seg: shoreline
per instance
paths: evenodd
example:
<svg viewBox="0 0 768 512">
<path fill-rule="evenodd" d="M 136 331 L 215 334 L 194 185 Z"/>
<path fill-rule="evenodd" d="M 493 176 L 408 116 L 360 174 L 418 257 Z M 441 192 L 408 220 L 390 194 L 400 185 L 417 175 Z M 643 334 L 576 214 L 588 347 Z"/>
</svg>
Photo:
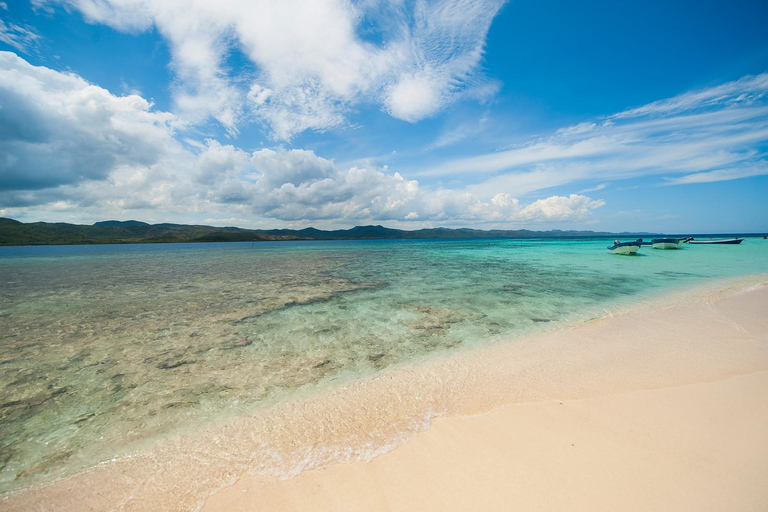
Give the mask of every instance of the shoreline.
<svg viewBox="0 0 768 512">
<path fill-rule="evenodd" d="M 1 510 L 82 510 L 85 505 L 94 509 L 143 510 L 194 510 L 207 500 L 204 510 L 216 510 L 216 504 L 249 482 L 259 481 L 260 490 L 286 488 L 319 477 L 309 488 L 325 485 L 322 479 L 352 466 L 364 473 L 381 461 L 400 457 L 415 443 L 430 442 L 445 424 L 486 418 L 505 408 L 556 401 L 584 401 L 647 390 L 667 390 L 703 382 L 721 383 L 733 376 L 755 374 L 768 369 L 768 356 L 765 349 L 768 321 L 760 319 L 768 304 L 768 291 L 764 277 L 739 278 L 650 299 L 606 317 L 551 332 L 424 362 L 417 367 L 385 371 L 370 380 L 331 391 L 326 395 L 272 409 L 267 415 L 242 418 L 201 433 L 200 439 L 180 438 L 137 456 L 98 466 L 84 473 L 40 487 L 5 496 L 0 503 Z M 282 466 L 281 476 L 269 476 L 270 471 Z M 408 464 L 400 461 L 399 471 L 408 473 Z M 470 443 L 466 434 L 461 443 Z"/>
<path fill-rule="evenodd" d="M 768 384 L 768 369 L 715 381 L 566 401 L 529 402 L 504 406 L 479 416 L 444 418 L 406 444 L 369 462 L 356 462 L 307 471 L 290 480 L 281 481 L 249 475 L 209 497 L 199 512 L 294 511 L 463 511 L 467 510 L 594 511 L 713 511 L 732 510 L 762 512 L 768 508 L 768 492 L 763 485 L 768 469 L 768 442 L 764 440 L 768 402 L 762 395 Z"/>
</svg>

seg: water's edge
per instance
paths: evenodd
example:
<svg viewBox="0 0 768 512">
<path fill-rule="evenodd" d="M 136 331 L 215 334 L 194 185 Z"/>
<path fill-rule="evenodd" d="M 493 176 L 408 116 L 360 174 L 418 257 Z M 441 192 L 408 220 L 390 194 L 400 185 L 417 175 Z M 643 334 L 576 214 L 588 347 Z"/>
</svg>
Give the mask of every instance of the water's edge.
<svg viewBox="0 0 768 512">
<path fill-rule="evenodd" d="M 240 252 L 174 254 L 173 262 L 148 252 L 119 257 L 120 274 L 114 274 L 115 257 L 74 257 L 16 264 L 13 272 L 0 273 L 19 299 L 0 305 L 0 320 L 10 326 L 3 340 L 4 389 L 23 393 L 17 397 L 3 396 L 4 437 L 16 483 L 2 490 L 39 489 L 99 464 L 98 470 L 120 464 L 146 464 L 150 451 L 155 461 L 146 468 L 183 463 L 185 455 L 216 450 L 207 442 L 214 438 L 231 440 L 230 460 L 208 461 L 216 467 L 286 477 L 339 460 L 367 459 L 388 451 L 429 426 L 433 418 L 462 409 L 456 393 L 482 369 L 462 366 L 454 359 L 488 346 L 527 343 L 533 334 L 560 329 L 637 307 L 638 303 L 657 300 L 670 289 L 719 286 L 721 276 L 691 271 L 691 261 L 714 253 L 695 252 L 626 258 L 592 252 L 601 242 L 586 243 L 582 247 L 460 243 L 379 245 L 287 254 L 280 251 L 257 255 Z M 455 368 L 454 372 L 419 373 L 437 362 Z M 312 425 L 290 425 L 290 417 L 316 418 Z M 765 259 L 757 259 L 757 270 L 764 268 Z M 380 386 L 386 380 L 398 381 L 397 385 Z"/>
</svg>

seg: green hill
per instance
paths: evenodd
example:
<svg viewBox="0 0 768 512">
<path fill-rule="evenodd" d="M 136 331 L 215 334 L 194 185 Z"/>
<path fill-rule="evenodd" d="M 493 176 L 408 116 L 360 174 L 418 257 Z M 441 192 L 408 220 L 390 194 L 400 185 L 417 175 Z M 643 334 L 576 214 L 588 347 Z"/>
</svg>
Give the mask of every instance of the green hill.
<svg viewBox="0 0 768 512">
<path fill-rule="evenodd" d="M 455 229 L 437 228 L 408 231 L 388 228 L 379 225 L 357 226 L 351 229 L 325 231 L 310 227 L 298 230 L 279 229 L 269 230 L 251 230 L 234 227 L 218 227 L 199 225 L 187 225 L 166 223 L 152 224 L 133 220 L 125 221 L 103 221 L 90 225 L 39 222 L 25 223 L 6 218 L 0 218 L 0 245 L 40 245 L 142 243 L 207 242 L 298 240 L 352 240 L 397 239 L 462 238 L 521 238 L 544 237 L 548 238 L 609 237 L 617 236 L 613 233 L 582 231 L 481 230 L 465 228 Z M 619 236 L 648 236 L 647 233 L 623 233 Z"/>
</svg>

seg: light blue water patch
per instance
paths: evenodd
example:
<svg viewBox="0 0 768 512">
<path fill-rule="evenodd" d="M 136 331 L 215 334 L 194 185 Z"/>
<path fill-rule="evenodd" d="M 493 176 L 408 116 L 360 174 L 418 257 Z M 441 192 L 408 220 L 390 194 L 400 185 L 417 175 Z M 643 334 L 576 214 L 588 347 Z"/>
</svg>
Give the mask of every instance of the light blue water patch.
<svg viewBox="0 0 768 512">
<path fill-rule="evenodd" d="M 463 347 L 492 343 L 594 317 L 640 298 L 717 278 L 768 272 L 768 242 L 751 237 L 738 246 L 686 246 L 681 250 L 662 251 L 644 247 L 637 256 L 612 255 L 605 248 L 612 240 L 445 240 L 14 247 L 0 247 L 0 490 L 8 491 L 81 470 L 164 435 L 287 399 L 301 391 L 373 374 L 382 369 Z"/>
</svg>

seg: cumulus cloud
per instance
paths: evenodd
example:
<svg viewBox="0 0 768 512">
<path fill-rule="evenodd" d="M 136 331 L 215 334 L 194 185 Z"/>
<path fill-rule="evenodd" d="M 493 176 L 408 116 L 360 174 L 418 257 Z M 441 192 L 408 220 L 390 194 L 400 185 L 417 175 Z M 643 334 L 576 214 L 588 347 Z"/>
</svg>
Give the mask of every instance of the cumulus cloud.
<svg viewBox="0 0 768 512">
<path fill-rule="evenodd" d="M 528 220 L 543 220 L 552 221 L 581 220 L 589 217 L 591 210 L 604 205 L 604 201 L 600 200 L 596 201 L 592 200 L 588 197 L 581 195 L 572 194 L 568 197 L 556 196 L 538 200 L 524 208 L 521 212 L 521 216 Z"/>
<path fill-rule="evenodd" d="M 42 67 L 34 67 L 11 52 L 0 52 L 0 168 L 0 188 L 6 190 L 30 190 L 75 183 L 90 179 L 105 179 L 113 170 L 126 165 L 152 166 L 163 154 L 179 150 L 173 138 L 173 125 L 176 120 L 172 114 L 151 111 L 151 103 L 136 95 L 117 97 L 73 74 L 61 73 Z"/>
<path fill-rule="evenodd" d="M 583 180 L 611 180 L 656 175 L 676 184 L 744 178 L 762 173 L 766 159 L 768 132 L 768 74 L 748 77 L 708 89 L 685 93 L 676 97 L 625 111 L 605 118 L 560 129 L 551 135 L 491 153 L 453 160 L 423 171 L 417 176 L 485 175 L 489 178 L 470 190 L 480 195 L 500 189 L 513 189 L 522 194 Z"/>
<path fill-rule="evenodd" d="M 412 75 L 401 77 L 399 81 L 391 86 L 387 91 L 386 100 L 386 105 L 390 114 L 394 117 L 408 121 L 414 122 L 428 116 L 440 108 L 442 98 L 441 83 L 428 73 L 420 73 Z"/>
<path fill-rule="evenodd" d="M 508 222 L 523 221 L 546 222 L 579 220 L 589 217 L 592 211 L 605 203 L 584 196 L 550 197 L 523 207 L 510 194 L 500 193 L 486 200 L 465 191 L 424 189 L 416 180 L 408 180 L 398 173 L 391 173 L 385 168 L 353 167 L 341 170 L 332 162 L 306 150 L 265 149 L 253 152 L 250 156 L 233 146 L 226 146 L 210 141 L 207 151 L 200 155 L 199 162 L 217 161 L 217 175 L 225 177 L 206 189 L 206 198 L 220 204 L 234 197 L 237 205 L 246 206 L 259 215 L 286 221 L 303 220 L 395 221 L 448 222 Z"/>
<path fill-rule="evenodd" d="M 13 53 L 0 53 L 0 169 L 0 207 L 6 216 L 31 210 L 53 212 L 90 212 L 96 218 L 131 216 L 151 219 L 156 212 L 179 215 L 203 214 L 227 218 L 264 218 L 288 222 L 325 220 L 349 224 L 376 221 L 387 221 L 454 224 L 463 223 L 567 222 L 586 218 L 604 203 L 579 195 L 546 198 L 525 206 L 508 193 L 496 191 L 484 197 L 466 190 L 430 189 L 385 167 L 360 166 L 345 168 L 308 150 L 276 148 L 251 152 L 210 139 L 200 145 L 186 136 L 184 124 L 172 114 L 156 111 L 150 103 L 137 95 L 117 96 L 74 75 L 31 65 Z"/>
<path fill-rule="evenodd" d="M 327 0 L 223 0 L 214 3 L 201 0 L 34 0 L 39 7 L 60 4 L 79 10 L 91 23 L 102 23 L 125 32 L 139 32 L 155 27 L 170 43 L 176 79 L 174 95 L 177 112 L 194 123 L 213 117 L 234 134 L 242 123 L 253 118 L 269 126 L 274 138 L 287 140 L 306 129 L 322 130 L 343 124 L 350 109 L 362 103 L 376 104 L 395 117 L 411 123 L 432 115 L 463 95 L 483 96 L 495 92 L 478 73 L 488 28 L 504 0 L 417 0 L 410 2 Z M 254 65 L 255 71 L 227 70 L 225 63 L 231 52 L 239 52 Z M 376 38 L 365 37 L 374 31 Z"/>
</svg>

